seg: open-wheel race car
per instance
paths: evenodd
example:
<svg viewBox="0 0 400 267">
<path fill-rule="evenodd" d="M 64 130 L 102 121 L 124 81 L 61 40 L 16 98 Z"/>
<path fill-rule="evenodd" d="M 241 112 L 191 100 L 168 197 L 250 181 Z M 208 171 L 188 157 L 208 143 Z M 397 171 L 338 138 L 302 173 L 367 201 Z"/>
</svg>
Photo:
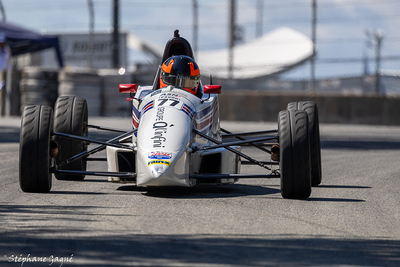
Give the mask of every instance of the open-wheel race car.
<svg viewBox="0 0 400 267">
<path fill-rule="evenodd" d="M 183 74 L 170 75 L 173 64 L 177 65 L 178 59 L 171 63 L 171 57 L 189 58 L 190 71 L 197 75 L 196 67 L 190 59 L 194 59 L 190 44 L 175 31 L 174 37 L 167 42 L 162 60 L 163 64 L 158 69 L 152 86 L 138 86 L 134 84 L 119 84 L 119 92 L 131 94 L 128 100 L 132 102 L 132 130 L 127 131 L 108 127 L 97 126 L 88 124 L 88 110 L 86 100 L 75 96 L 60 96 L 57 100 L 53 111 L 51 107 L 40 105 L 25 106 L 21 119 L 19 182 L 23 192 L 50 192 L 52 185 L 52 173 L 59 180 L 83 180 L 86 175 L 103 176 L 112 182 L 125 183 L 133 183 L 140 187 L 180 186 L 187 187 L 198 185 L 221 185 L 232 184 L 243 178 L 280 178 L 281 193 L 284 198 L 302 199 L 310 196 L 312 187 L 321 183 L 321 164 L 318 110 L 315 102 L 309 101 L 288 103 L 287 109 L 278 113 L 278 129 L 241 133 L 232 133 L 220 127 L 218 96 L 221 92 L 221 85 L 212 85 L 211 76 L 209 85 L 203 85 L 199 79 L 181 79 Z M 107 171 L 86 171 L 87 161 L 95 159 L 90 156 L 105 149 L 107 157 Z M 253 146 L 265 152 L 265 158 L 270 161 L 259 160 L 241 152 L 241 146 L 246 144 Z M 117 133 L 114 138 L 104 141 L 90 138 L 89 128 Z M 240 169 L 242 164 L 253 164 L 262 167 L 262 174 L 241 174 Z M 196 90 L 191 92 L 182 88 L 195 85 Z"/>
</svg>

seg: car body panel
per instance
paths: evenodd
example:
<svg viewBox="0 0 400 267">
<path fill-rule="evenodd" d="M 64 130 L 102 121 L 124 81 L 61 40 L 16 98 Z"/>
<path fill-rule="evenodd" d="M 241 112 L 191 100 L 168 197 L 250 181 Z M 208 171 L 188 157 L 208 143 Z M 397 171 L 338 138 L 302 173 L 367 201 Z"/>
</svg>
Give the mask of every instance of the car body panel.
<svg viewBox="0 0 400 267">
<path fill-rule="evenodd" d="M 170 86 L 153 91 L 151 86 L 139 87 L 132 102 L 132 129 L 138 129 L 136 134 L 132 136 L 132 146 L 134 147 L 135 159 L 136 186 L 182 186 L 189 187 L 196 184 L 196 179 L 189 178 L 191 174 L 198 173 L 202 170 L 212 170 L 221 173 L 238 173 L 240 169 L 240 161 L 235 154 L 223 148 L 198 152 L 192 151 L 211 144 L 208 140 L 193 133 L 194 129 L 217 140 L 222 141 L 219 118 L 219 112 L 218 95 L 206 95 L 200 98 L 180 88 Z M 110 172 L 118 171 L 118 151 L 124 151 L 113 148 L 107 148 L 107 160 L 116 162 L 108 164 Z M 209 168 L 202 166 L 204 157 L 210 157 L 215 154 L 219 165 Z M 235 179 L 218 180 L 218 183 L 234 183 Z"/>
</svg>

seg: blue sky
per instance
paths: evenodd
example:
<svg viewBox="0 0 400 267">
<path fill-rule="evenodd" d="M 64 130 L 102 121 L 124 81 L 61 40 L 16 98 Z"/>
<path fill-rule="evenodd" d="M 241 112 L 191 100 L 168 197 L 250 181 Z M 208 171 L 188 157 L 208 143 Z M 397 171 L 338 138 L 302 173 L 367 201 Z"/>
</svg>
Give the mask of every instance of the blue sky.
<svg viewBox="0 0 400 267">
<path fill-rule="evenodd" d="M 318 23 L 317 32 L 318 61 L 316 73 L 318 77 L 348 76 L 361 74 L 363 68 L 361 59 L 365 53 L 369 58 L 373 58 L 375 54 L 372 41 L 365 33 L 366 29 L 372 31 L 379 29 L 383 32 L 382 57 L 391 59 L 382 61 L 382 69 L 400 70 L 400 58 L 393 60 L 393 56 L 400 57 L 400 1 L 396 0 L 318 0 L 317 19 Z M 174 29 L 179 28 L 183 36 L 192 42 L 192 0 L 120 0 L 120 24 L 122 28 L 161 46 L 171 37 Z M 74 31 L 87 31 L 89 26 L 88 7 L 87 0 L 2 0 L 6 15 L 7 21 L 35 30 L 43 32 Z M 311 37 L 311 0 L 283 0 L 279 1 L 263 0 L 263 34 L 278 27 L 287 26 Z M 226 48 L 228 44 L 228 8 L 229 0 L 198 0 L 199 10 L 199 38 L 198 46 L 199 50 L 208 50 Z M 244 42 L 249 41 L 256 38 L 256 19 L 259 0 L 237 0 L 237 24 L 241 26 L 244 31 Z M 93 0 L 95 9 L 95 31 L 106 31 L 110 29 L 112 18 L 112 0 Z M 309 73 L 309 67 L 303 67 L 291 73 L 294 78 L 306 78 Z M 354 59 L 354 63 L 343 63 L 340 59 Z M 368 65 L 369 70 L 373 73 L 375 66 L 372 61 Z M 144 58 L 137 58 L 132 54 L 131 61 Z M 339 60 L 339 63 L 332 63 L 332 60 Z M 366 45 L 369 39 L 370 45 Z"/>
</svg>

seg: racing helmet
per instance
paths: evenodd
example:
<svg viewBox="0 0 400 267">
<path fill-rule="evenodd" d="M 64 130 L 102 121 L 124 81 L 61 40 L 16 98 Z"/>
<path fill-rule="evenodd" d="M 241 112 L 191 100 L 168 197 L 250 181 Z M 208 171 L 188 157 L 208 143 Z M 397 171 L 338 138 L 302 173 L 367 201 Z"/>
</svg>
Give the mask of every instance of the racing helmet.
<svg viewBox="0 0 400 267">
<path fill-rule="evenodd" d="M 191 58 L 187 56 L 180 55 L 178 56 L 173 56 L 167 59 L 163 64 L 161 68 L 160 83 L 160 88 L 162 88 L 170 85 L 179 87 L 195 95 L 200 81 L 200 71 L 198 66 L 196 62 Z"/>
</svg>

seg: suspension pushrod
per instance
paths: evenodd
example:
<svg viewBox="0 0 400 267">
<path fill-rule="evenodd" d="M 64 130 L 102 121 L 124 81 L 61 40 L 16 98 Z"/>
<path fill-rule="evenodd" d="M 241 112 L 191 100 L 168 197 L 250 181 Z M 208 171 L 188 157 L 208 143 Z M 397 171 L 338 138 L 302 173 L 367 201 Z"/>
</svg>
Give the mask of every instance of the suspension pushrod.
<svg viewBox="0 0 400 267">
<path fill-rule="evenodd" d="M 260 161 L 261 163 L 269 165 L 279 165 L 279 162 L 273 161 Z M 247 161 L 243 161 L 242 159 L 241 164 L 242 165 L 254 165 L 254 163 Z"/>
<path fill-rule="evenodd" d="M 238 134 L 232 134 L 232 133 L 226 130 L 221 128 L 221 132 L 222 131 L 226 133 L 226 135 L 222 135 L 223 138 L 227 136 L 231 136 L 236 138 L 240 140 L 246 140 L 246 139 L 239 136 L 238 136 Z M 250 144 L 259 149 L 270 154 L 271 154 L 271 151 L 258 144 L 252 143 L 250 143 Z M 275 130 L 273 131 L 265 131 L 263 132 L 274 133 L 275 131 Z M 246 134 L 244 133 L 240 134 L 239 135 Z"/>
<path fill-rule="evenodd" d="M 222 143 L 215 145 L 214 145 L 207 147 L 203 147 L 199 149 L 201 150 L 214 149 L 216 148 L 232 146 L 245 144 L 248 143 L 253 143 L 270 140 L 275 139 L 278 137 L 276 136 L 269 136 L 267 137 L 251 139 L 247 139 L 242 141 L 230 142 L 226 143 Z"/>
<path fill-rule="evenodd" d="M 89 156 L 98 152 L 102 150 L 108 145 L 111 145 L 111 142 L 120 141 L 118 142 L 123 141 L 131 137 L 133 133 L 137 131 L 137 129 L 133 129 L 135 130 L 130 131 L 111 139 L 107 141 L 107 145 L 106 145 L 102 144 L 91 149 L 86 151 L 84 151 L 64 161 L 57 165 L 56 167 L 59 168 L 69 163 L 84 157 Z"/>
<path fill-rule="evenodd" d="M 196 174 L 190 175 L 190 178 L 201 179 L 237 179 L 250 178 L 248 179 L 257 178 L 278 178 L 281 176 L 278 174 L 274 174 L 270 173 L 272 174 Z"/>
<path fill-rule="evenodd" d="M 113 128 L 101 126 L 91 125 L 86 125 L 90 128 L 93 128 L 99 130 L 104 130 L 108 131 L 119 132 L 124 133 L 128 131 L 126 130 L 125 130 Z"/>
<path fill-rule="evenodd" d="M 136 173 L 122 172 L 105 172 L 87 171 L 83 171 L 63 170 L 59 170 L 54 168 L 50 168 L 50 173 L 61 174 L 78 175 L 82 175 L 101 176 L 110 176 L 124 178 L 136 178 Z"/>
<path fill-rule="evenodd" d="M 260 135 L 265 134 L 276 133 L 279 131 L 277 130 L 273 130 L 259 131 L 251 132 L 237 133 L 233 133 L 221 128 L 221 131 L 225 133 L 225 134 L 222 135 L 222 137 L 236 137 L 243 136 Z"/>
<path fill-rule="evenodd" d="M 91 161 L 107 161 L 107 158 L 87 158 L 85 159 L 82 160 Z"/>
<path fill-rule="evenodd" d="M 271 170 L 271 168 L 270 168 L 264 164 L 234 149 L 228 146 L 229 147 L 225 147 L 225 144 L 224 146 L 225 148 L 230 151 L 252 162 L 257 165 L 266 169 Z M 193 129 L 194 133 L 195 133 L 204 138 L 210 141 L 216 143 L 214 144 L 220 145 L 223 143 L 219 141 L 204 134 L 195 129 Z"/>
<path fill-rule="evenodd" d="M 84 137 L 73 135 L 61 133 L 55 132 L 53 132 L 52 135 L 59 136 L 70 139 L 82 141 L 104 145 L 108 146 L 113 146 L 119 148 L 129 148 L 128 146 L 111 143 L 106 142 L 92 139 Z"/>
</svg>

